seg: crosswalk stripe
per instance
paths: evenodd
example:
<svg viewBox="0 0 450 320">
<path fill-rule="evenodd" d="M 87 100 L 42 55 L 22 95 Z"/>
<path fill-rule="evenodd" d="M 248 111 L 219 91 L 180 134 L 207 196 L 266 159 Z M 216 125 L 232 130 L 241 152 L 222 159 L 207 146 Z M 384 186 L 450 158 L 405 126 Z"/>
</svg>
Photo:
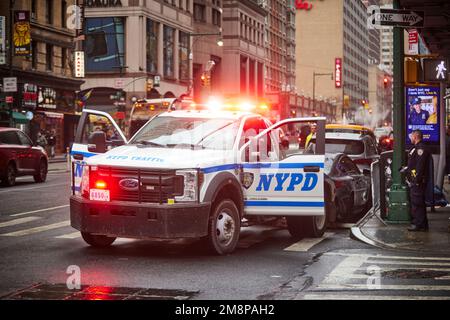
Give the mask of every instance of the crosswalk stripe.
<svg viewBox="0 0 450 320">
<path fill-rule="evenodd" d="M 377 261 L 371 260 L 366 260 L 365 263 L 376 265 L 380 265 L 384 264 L 391 265 L 414 265 L 419 267 L 420 266 L 436 266 L 437 262 L 427 262 L 407 261 L 398 261 L 388 260 L 384 261 L 376 260 Z M 450 262 L 439 262 L 440 267 L 441 266 L 450 266 Z"/>
<path fill-rule="evenodd" d="M 67 205 L 58 206 L 54 207 L 47 208 L 31 211 L 9 215 L 12 217 L 20 216 L 30 214 L 42 212 L 50 211 L 63 208 L 69 207 L 68 203 Z"/>
<path fill-rule="evenodd" d="M 369 291 L 376 290 L 397 290 L 426 291 L 450 291 L 450 286 L 440 285 L 419 285 L 415 284 L 409 285 L 385 285 L 381 284 L 377 286 L 369 286 L 366 284 L 329 284 L 325 283 L 320 285 L 316 288 L 319 290 L 353 290 L 371 290 Z"/>
<path fill-rule="evenodd" d="M 335 295 L 331 294 L 307 294 L 301 298 L 307 300 L 450 300 L 450 296 L 398 296 L 392 295 L 388 296 L 380 295 L 343 295 L 340 293 Z"/>
<path fill-rule="evenodd" d="M 306 252 L 308 251 L 314 246 L 318 244 L 327 238 L 335 234 L 333 233 L 325 233 L 323 237 L 319 238 L 306 238 L 296 243 L 295 243 L 288 247 L 283 250 L 285 251 L 302 252 Z"/>
<path fill-rule="evenodd" d="M 70 233 L 58 236 L 54 237 L 56 238 L 63 239 L 74 239 L 80 237 L 81 237 L 81 233 L 78 231 L 76 232 Z"/>
<path fill-rule="evenodd" d="M 50 230 L 67 226 L 69 226 L 71 221 L 67 220 L 60 222 L 51 224 L 38 227 L 31 228 L 13 232 L 2 234 L 0 234 L 0 236 L 4 236 L 13 237 L 28 235 L 41 232 Z"/>
<path fill-rule="evenodd" d="M 446 257 L 423 257 L 401 256 L 380 255 L 360 254 L 353 253 L 335 252 L 328 252 L 324 254 L 326 255 L 345 256 L 353 256 L 370 258 L 375 259 L 387 259 L 408 260 L 427 260 L 446 261 L 450 261 L 450 258 Z"/>
<path fill-rule="evenodd" d="M 41 217 L 37 217 L 31 216 L 33 217 L 28 217 L 16 219 L 0 223 L 0 228 L 5 227 L 12 226 L 29 222 L 41 219 Z"/>
</svg>

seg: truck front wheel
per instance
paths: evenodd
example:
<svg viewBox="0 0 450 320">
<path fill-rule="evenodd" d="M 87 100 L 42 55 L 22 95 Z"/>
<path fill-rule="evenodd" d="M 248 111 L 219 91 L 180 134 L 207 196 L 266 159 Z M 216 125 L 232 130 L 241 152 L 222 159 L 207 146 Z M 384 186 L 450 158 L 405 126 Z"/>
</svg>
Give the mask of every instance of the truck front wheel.
<svg viewBox="0 0 450 320">
<path fill-rule="evenodd" d="M 233 252 L 239 240 L 240 224 L 239 212 L 234 202 L 228 199 L 224 199 L 219 201 L 213 208 L 209 221 L 207 242 L 212 252 L 221 255 Z"/>
<path fill-rule="evenodd" d="M 82 237 L 86 243 L 94 247 L 107 247 L 111 245 L 116 239 L 115 237 L 110 237 L 102 235 L 94 235 L 89 233 L 81 232 Z"/>
</svg>

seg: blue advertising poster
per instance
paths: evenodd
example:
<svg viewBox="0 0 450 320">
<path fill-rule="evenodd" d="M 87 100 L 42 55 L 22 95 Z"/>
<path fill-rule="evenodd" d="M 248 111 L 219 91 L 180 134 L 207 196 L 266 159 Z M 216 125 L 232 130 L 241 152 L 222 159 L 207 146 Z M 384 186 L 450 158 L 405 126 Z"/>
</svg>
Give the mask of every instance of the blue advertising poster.
<svg viewBox="0 0 450 320">
<path fill-rule="evenodd" d="M 438 144 L 440 136 L 439 116 L 440 104 L 440 88 L 433 86 L 410 86 L 406 88 L 406 120 L 407 128 L 406 141 L 409 146 L 412 143 L 409 137 L 412 132 L 417 129 L 422 131 L 425 143 L 434 144 Z"/>
</svg>

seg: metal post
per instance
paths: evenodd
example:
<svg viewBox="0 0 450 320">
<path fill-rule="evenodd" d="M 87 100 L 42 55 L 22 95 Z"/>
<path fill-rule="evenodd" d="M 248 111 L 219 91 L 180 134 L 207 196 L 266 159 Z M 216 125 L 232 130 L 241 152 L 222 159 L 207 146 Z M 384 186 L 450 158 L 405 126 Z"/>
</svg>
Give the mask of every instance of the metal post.
<svg viewBox="0 0 450 320">
<path fill-rule="evenodd" d="M 446 86 L 444 82 L 440 82 L 440 107 L 439 112 L 440 118 L 440 150 L 438 166 L 437 177 L 435 183 L 438 187 L 442 189 L 443 187 L 445 171 L 446 153 L 446 118 L 445 120 L 446 114 L 446 110 L 444 97 L 445 93 Z"/>
<path fill-rule="evenodd" d="M 392 169 L 392 179 L 393 183 L 389 195 L 389 207 L 387 221 L 391 223 L 407 223 L 411 221 L 408 190 L 403 181 L 403 178 L 399 170 L 406 162 L 405 147 L 406 134 L 405 118 L 404 120 L 405 110 L 404 75 L 404 32 L 402 28 L 394 27 L 394 92 L 393 129 L 394 127 L 394 147 Z M 394 0 L 394 9 L 400 9 L 399 0 Z"/>
<path fill-rule="evenodd" d="M 14 12 L 15 0 L 10 0 L 10 6 L 9 37 L 9 76 L 12 77 L 13 75 L 13 66 L 14 46 L 13 38 L 14 18 Z M 8 103 L 9 109 L 9 126 L 12 127 L 14 126 L 13 115 L 13 103 Z M 5 94 L 5 98 L 6 100 L 6 96 Z"/>
<path fill-rule="evenodd" d="M 315 107 L 315 80 L 316 74 L 317 73 L 313 72 L 313 112 L 314 114 L 316 110 Z"/>
</svg>

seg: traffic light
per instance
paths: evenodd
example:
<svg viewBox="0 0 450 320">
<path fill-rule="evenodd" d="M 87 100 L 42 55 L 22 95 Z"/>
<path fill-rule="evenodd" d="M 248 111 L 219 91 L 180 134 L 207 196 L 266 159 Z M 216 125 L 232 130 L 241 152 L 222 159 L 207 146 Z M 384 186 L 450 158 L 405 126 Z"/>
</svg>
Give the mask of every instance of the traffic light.
<svg viewBox="0 0 450 320">
<path fill-rule="evenodd" d="M 389 83 L 389 79 L 386 77 L 384 77 L 383 84 L 384 84 L 384 88 L 387 88 Z"/>
<path fill-rule="evenodd" d="M 346 95 L 344 95 L 344 108 L 346 108 L 350 107 L 350 96 Z"/>
<path fill-rule="evenodd" d="M 202 73 L 201 78 L 201 82 L 202 86 L 207 87 L 211 86 L 210 85 L 210 78 L 209 74 L 205 73 Z"/>
</svg>

